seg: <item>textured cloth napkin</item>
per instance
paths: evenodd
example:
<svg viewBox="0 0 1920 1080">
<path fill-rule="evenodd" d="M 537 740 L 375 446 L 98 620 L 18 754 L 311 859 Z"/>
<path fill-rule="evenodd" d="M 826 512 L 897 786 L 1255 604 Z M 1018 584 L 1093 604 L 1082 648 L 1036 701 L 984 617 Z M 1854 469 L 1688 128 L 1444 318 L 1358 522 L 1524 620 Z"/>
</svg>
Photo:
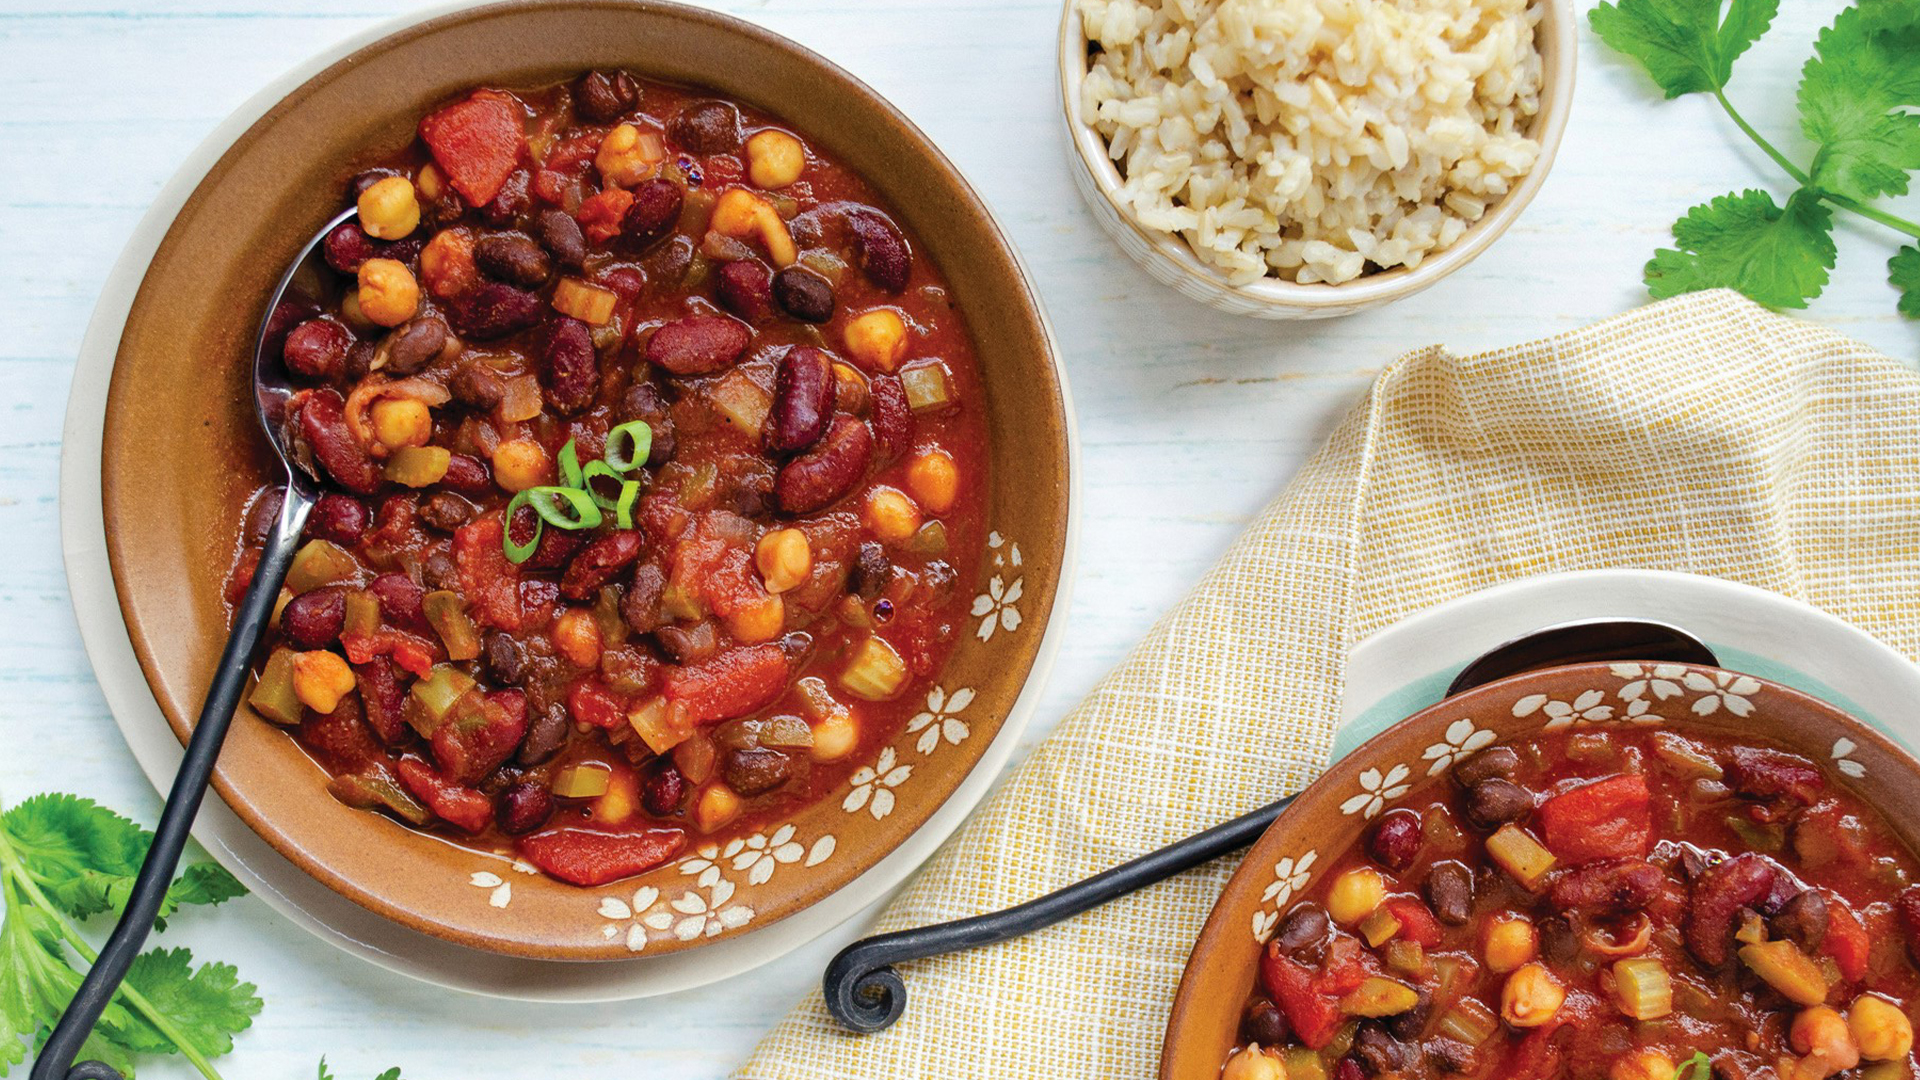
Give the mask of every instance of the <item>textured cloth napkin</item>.
<svg viewBox="0 0 1920 1080">
<path fill-rule="evenodd" d="M 1729 578 L 1806 600 L 1867 629 L 1911 657 L 1920 648 L 1920 378 L 1906 367 L 1827 330 L 1771 314 L 1732 293 L 1680 297 L 1544 341 L 1464 357 L 1433 346 L 1394 361 L 1314 458 L 1195 589 L 1061 725 L 888 908 L 877 929 L 887 931 L 1000 909 L 1115 865 L 1298 788 L 1323 766 L 1333 738 L 1346 656 L 1352 644 L 1416 610 L 1508 580 L 1551 571 L 1612 567 L 1664 568 Z M 895 1028 L 864 1039 L 842 1033 L 814 993 L 769 1035 L 740 1075 L 757 1080 L 1145 1078 L 1155 1075 L 1167 1014 L 1188 952 L 1235 860 L 1225 859 L 1017 942 L 906 966 L 910 1006 Z"/>
</svg>

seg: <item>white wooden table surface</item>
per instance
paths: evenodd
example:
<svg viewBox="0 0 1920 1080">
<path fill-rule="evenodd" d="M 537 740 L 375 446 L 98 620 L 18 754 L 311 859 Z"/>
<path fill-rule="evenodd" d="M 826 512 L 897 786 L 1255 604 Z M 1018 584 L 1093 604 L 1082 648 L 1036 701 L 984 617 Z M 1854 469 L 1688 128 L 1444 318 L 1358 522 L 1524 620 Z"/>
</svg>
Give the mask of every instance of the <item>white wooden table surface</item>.
<svg viewBox="0 0 1920 1080">
<path fill-rule="evenodd" d="M 1025 255 L 1054 321 L 1073 385 L 1082 440 L 1082 548 L 1062 653 L 1028 743 L 1075 701 L 1184 590 L 1323 438 L 1383 364 L 1401 351 L 1437 341 L 1465 351 L 1548 335 L 1642 303 L 1639 269 L 1685 207 L 1727 190 L 1776 182 L 1770 166 L 1702 97 L 1661 104 L 1648 82 L 1582 31 L 1579 85 L 1565 144 L 1545 189 L 1511 232 L 1475 263 L 1423 295 L 1382 311 L 1319 324 L 1270 324 L 1218 315 L 1161 289 L 1111 247 L 1073 192 L 1057 106 L 1053 60 L 1058 0 L 727 0 L 720 6 L 802 41 L 869 81 L 915 119 L 971 176 Z M 97 690 L 70 613 L 55 516 L 61 423 L 75 351 L 106 271 L 158 188 L 205 133 L 257 87 L 326 43 L 423 4 L 405 0 L 0 0 L 0 743 L 0 797 L 10 802 L 40 790 L 74 790 L 151 822 L 159 801 L 125 749 Z M 168 936 L 235 964 L 259 986 L 267 1007 L 225 1065 L 226 1076 L 308 1076 L 324 1052 L 344 1079 L 402 1063 L 411 1078 L 635 1074 L 657 1079 L 724 1076 L 817 976 L 828 950 L 806 949 L 748 977 L 670 998 L 621 1005 L 529 1007 L 452 995 L 357 962 L 291 926 L 251 899 L 180 918 Z M 1904 358 L 1920 352 L 1920 326 L 1896 318 L 1882 265 L 1892 250 L 1877 226 L 1841 228 L 1839 271 L 1808 315 Z M 1797 0 L 1739 67 L 1732 92 L 1750 120 L 1804 160 L 1793 119 L 1792 91 L 1815 32 L 1840 6 L 1832 0 Z M 141 1070 L 148 1077 L 188 1077 L 186 1067 L 167 1061 Z"/>
</svg>

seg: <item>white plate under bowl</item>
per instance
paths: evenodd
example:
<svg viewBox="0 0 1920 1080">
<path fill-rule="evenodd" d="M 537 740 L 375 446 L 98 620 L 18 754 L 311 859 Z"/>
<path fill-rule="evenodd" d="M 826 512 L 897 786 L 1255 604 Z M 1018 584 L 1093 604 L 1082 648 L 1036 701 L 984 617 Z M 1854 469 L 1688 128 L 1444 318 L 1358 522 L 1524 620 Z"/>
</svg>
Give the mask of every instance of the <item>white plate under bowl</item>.
<svg viewBox="0 0 1920 1080">
<path fill-rule="evenodd" d="M 1470 661 L 1498 644 L 1550 624 L 1581 619 L 1620 617 L 1662 620 L 1692 633 L 1716 651 L 1722 666 L 1776 681 L 1828 701 L 1880 730 L 1911 751 L 1920 747 L 1920 720 L 1912 706 L 1920 697 L 1920 667 L 1870 634 L 1809 604 L 1760 588 L 1693 574 L 1643 570 L 1599 570 L 1543 575 L 1484 590 L 1419 612 L 1363 641 L 1352 653 L 1334 756 L 1339 758 L 1393 723 L 1439 701 L 1455 675 Z"/>
<path fill-rule="evenodd" d="M 192 835 L 273 910 L 330 944 L 392 971 L 445 987 L 487 996 L 529 1001 L 580 1002 L 629 1000 L 695 988 L 752 970 L 821 937 L 884 899 L 960 825 L 997 779 L 1038 701 L 1058 650 L 1060 627 L 1068 610 L 1079 531 L 1079 443 L 1066 376 L 1055 349 L 1055 366 L 1066 413 L 1069 461 L 1069 514 L 1059 587 L 1031 673 L 997 736 L 945 803 L 893 852 L 828 898 L 761 930 L 694 950 L 655 957 L 592 963 L 571 963 L 514 958 L 472 950 L 406 929 L 354 904 L 279 855 L 217 797 L 203 804 Z M 107 704 L 143 771 L 162 793 L 170 786 L 183 752 L 152 695 L 129 642 L 107 558 L 99 482 L 106 399 L 119 341 L 137 289 L 163 237 L 192 191 L 233 142 L 288 93 L 335 61 L 387 35 L 469 5 L 460 2 L 390 20 L 337 43 L 279 77 L 244 103 L 193 150 L 157 196 L 107 277 L 80 348 L 62 435 L 59 520 L 66 577 L 85 649 Z"/>
</svg>

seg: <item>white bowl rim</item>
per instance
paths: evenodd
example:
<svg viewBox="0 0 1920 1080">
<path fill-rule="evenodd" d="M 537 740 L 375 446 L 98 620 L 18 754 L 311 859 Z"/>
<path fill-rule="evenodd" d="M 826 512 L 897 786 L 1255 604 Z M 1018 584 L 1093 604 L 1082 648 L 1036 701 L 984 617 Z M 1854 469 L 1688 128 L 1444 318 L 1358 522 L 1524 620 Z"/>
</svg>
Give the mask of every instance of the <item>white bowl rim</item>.
<svg viewBox="0 0 1920 1080">
<path fill-rule="evenodd" d="M 1152 257 L 1189 278 L 1211 294 L 1262 303 L 1278 309 L 1337 314 L 1410 295 L 1424 289 L 1473 260 L 1505 232 L 1542 187 L 1557 154 L 1571 110 L 1577 64 L 1577 12 L 1572 0 L 1540 0 L 1550 15 L 1555 62 L 1551 80 L 1541 90 L 1548 107 L 1542 115 L 1539 156 L 1520 182 L 1456 240 L 1411 269 L 1400 267 L 1337 284 L 1290 282 L 1270 277 L 1244 285 L 1232 285 L 1220 270 L 1202 261 L 1179 235 L 1145 227 L 1113 195 L 1123 182 L 1100 134 L 1084 119 L 1079 88 L 1087 69 L 1086 41 L 1076 0 L 1065 0 L 1059 35 L 1060 92 L 1069 135 L 1078 159 L 1116 216 L 1150 248 Z"/>
</svg>

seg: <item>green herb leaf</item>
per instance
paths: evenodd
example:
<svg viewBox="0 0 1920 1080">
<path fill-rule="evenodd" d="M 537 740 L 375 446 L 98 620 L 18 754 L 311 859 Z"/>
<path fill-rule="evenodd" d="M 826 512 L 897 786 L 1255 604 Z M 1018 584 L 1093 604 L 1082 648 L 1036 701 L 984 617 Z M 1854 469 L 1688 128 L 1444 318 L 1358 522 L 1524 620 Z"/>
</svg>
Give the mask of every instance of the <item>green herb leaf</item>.
<svg viewBox="0 0 1920 1080">
<path fill-rule="evenodd" d="M 118 911 L 124 906 L 153 835 L 128 819 L 85 799 L 60 793 L 31 797 L 0 815 L 0 827 L 23 860 L 24 868 L 53 904 L 71 917 L 84 918 L 103 912 Z M 183 904 L 216 904 L 245 893 L 244 887 L 217 863 L 193 863 L 170 887 L 156 916 L 156 926 L 164 929 L 166 919 Z"/>
<path fill-rule="evenodd" d="M 1591 27 L 1609 46 L 1638 60 L 1669 98 L 1723 88 L 1730 78 L 1733 62 L 1765 32 L 1777 11 L 1778 0 L 1732 0 L 1722 21 L 1722 0 L 1619 0 L 1619 4 L 1601 3 L 1589 14 Z"/>
<path fill-rule="evenodd" d="M 224 1054 L 232 1050 L 232 1036 L 248 1028 L 263 1005 L 252 984 L 239 982 L 235 968 L 224 963 L 207 963 L 193 970 L 189 951 L 182 949 L 157 949 L 139 955 L 129 970 L 125 983 L 138 992 L 177 1031 L 208 1057 Z M 174 1052 L 176 1040 L 143 1016 L 135 1015 L 124 1031 L 126 1044 L 136 1051 L 147 1053 Z"/>
<path fill-rule="evenodd" d="M 1815 42 L 1816 56 L 1805 64 L 1798 95 L 1802 131 L 1819 146 L 1811 170 L 1812 182 L 1828 192 L 1864 200 L 1886 193 L 1903 194 L 1908 190 L 1908 172 L 1920 168 L 1920 116 L 1892 111 L 1920 104 L 1920 5 L 1884 1 L 1869 8 L 1846 8 Z"/>
<path fill-rule="evenodd" d="M 1907 317 L 1920 319 L 1920 246 L 1911 245 L 1900 248 L 1888 263 L 1889 279 L 1891 284 L 1902 293 L 1897 306 L 1900 312 Z"/>
<path fill-rule="evenodd" d="M 1658 299 L 1715 287 L 1733 288 L 1762 304 L 1778 308 L 1801 308 L 1824 288 L 1837 254 L 1831 237 L 1831 212 L 1807 189 L 1795 193 L 1782 210 L 1765 191 L 1750 190 L 1734 195 L 1726 195 L 1694 208 L 1672 226 L 1680 250 L 1660 249 L 1644 270 L 1649 292 Z"/>
<path fill-rule="evenodd" d="M 401 1080 L 401 1069 L 397 1067 L 391 1067 L 377 1076 L 374 1080 Z M 328 1070 L 324 1056 L 320 1059 L 318 1080 L 334 1080 L 333 1074 Z"/>
<path fill-rule="evenodd" d="M 246 894 L 246 888 L 236 878 L 217 863 L 203 862 L 190 865 L 171 885 L 162 906 L 163 916 L 187 905 L 217 905 Z"/>
</svg>

